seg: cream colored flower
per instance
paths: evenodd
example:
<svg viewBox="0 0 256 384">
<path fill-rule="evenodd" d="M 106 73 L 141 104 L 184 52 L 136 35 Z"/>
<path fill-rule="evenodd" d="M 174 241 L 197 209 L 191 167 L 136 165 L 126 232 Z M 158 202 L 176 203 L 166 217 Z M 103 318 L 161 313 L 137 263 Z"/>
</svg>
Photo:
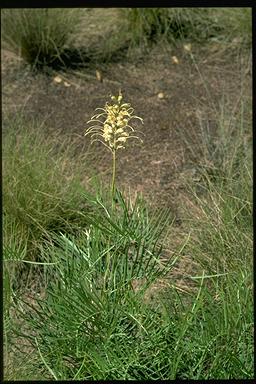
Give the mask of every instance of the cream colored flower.
<svg viewBox="0 0 256 384">
<path fill-rule="evenodd" d="M 87 129 L 85 135 L 90 134 L 93 139 L 92 141 L 100 141 L 106 146 L 113 152 L 120 148 L 125 148 L 124 144 L 131 138 L 135 138 L 141 140 L 136 136 L 131 134 L 131 132 L 134 132 L 134 129 L 129 123 L 131 119 L 139 119 L 143 124 L 143 121 L 140 117 L 133 115 L 134 109 L 127 103 L 122 103 L 123 97 L 120 91 L 119 96 L 112 96 L 111 99 L 115 103 L 113 104 L 106 103 L 104 108 L 97 108 L 97 110 L 104 111 L 93 116 L 87 123 L 96 123 L 96 124 Z M 101 138 L 104 140 L 103 142 Z"/>
</svg>

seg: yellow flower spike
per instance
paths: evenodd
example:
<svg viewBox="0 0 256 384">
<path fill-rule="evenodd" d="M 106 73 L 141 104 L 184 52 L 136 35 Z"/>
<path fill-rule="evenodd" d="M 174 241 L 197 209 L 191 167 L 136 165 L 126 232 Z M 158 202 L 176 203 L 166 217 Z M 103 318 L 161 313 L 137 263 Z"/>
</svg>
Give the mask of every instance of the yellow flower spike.
<svg viewBox="0 0 256 384">
<path fill-rule="evenodd" d="M 116 162 L 116 151 L 119 149 L 124 149 L 128 139 L 133 138 L 143 141 L 135 135 L 131 135 L 130 133 L 135 131 L 133 127 L 129 123 L 131 119 L 139 119 L 143 124 L 143 119 L 137 116 L 133 115 L 134 110 L 129 103 L 125 103 L 121 104 L 123 97 L 121 91 L 120 91 L 118 96 L 111 96 L 111 100 L 115 103 L 112 104 L 106 103 L 104 108 L 95 108 L 103 112 L 93 116 L 87 123 L 97 123 L 86 130 L 85 135 L 90 134 L 93 139 L 92 142 L 99 141 L 111 151 L 113 158 L 112 190 L 113 199 L 115 192 L 115 184 Z"/>
<path fill-rule="evenodd" d="M 134 110 L 129 103 L 121 103 L 123 99 L 121 92 L 120 91 L 118 96 L 111 96 L 111 100 L 113 100 L 113 104 L 106 103 L 104 108 L 96 108 L 104 112 L 93 116 L 89 123 L 92 122 L 99 123 L 91 127 L 86 131 L 86 135 L 92 133 L 98 133 L 98 140 L 101 141 L 99 137 L 102 137 L 106 143 L 107 146 L 112 152 L 118 149 L 117 140 L 121 137 L 125 137 L 125 141 L 131 137 L 128 130 L 134 131 L 133 127 L 129 126 L 129 121 L 134 118 L 139 119 L 142 123 L 143 121 L 141 118 L 133 115 Z M 138 139 L 136 135 L 131 136 Z M 106 116 L 103 122 L 102 117 Z"/>
<path fill-rule="evenodd" d="M 124 132 L 123 128 L 118 128 L 116 132 L 116 134 L 124 133 Z"/>
</svg>

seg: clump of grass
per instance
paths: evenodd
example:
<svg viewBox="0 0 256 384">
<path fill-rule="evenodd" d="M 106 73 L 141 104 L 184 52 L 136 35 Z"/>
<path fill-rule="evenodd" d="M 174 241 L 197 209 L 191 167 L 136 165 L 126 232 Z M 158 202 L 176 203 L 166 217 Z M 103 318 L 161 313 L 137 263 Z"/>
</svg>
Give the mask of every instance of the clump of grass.
<svg viewBox="0 0 256 384">
<path fill-rule="evenodd" d="M 202 182 L 207 193 L 200 197 L 196 197 L 197 203 L 200 212 L 201 224 L 198 222 L 199 226 L 194 226 L 198 234 L 198 242 L 193 243 L 202 246 L 205 252 L 198 259 L 206 269 L 209 269 L 211 273 L 215 273 L 221 269 L 223 273 L 229 271 L 232 266 L 237 266 L 243 269 L 247 264 L 250 270 L 251 263 L 252 241 L 252 174 L 251 165 L 242 163 L 233 175 L 228 179 L 221 177 L 213 180 L 205 174 Z M 201 238 L 201 225 L 204 225 L 204 229 L 203 238 Z M 213 219 L 209 220 L 210 216 Z"/>
<path fill-rule="evenodd" d="M 206 268 L 200 276 L 188 276 L 194 283 L 194 290 L 188 294 L 180 293 L 167 281 L 163 290 L 149 300 L 145 300 L 147 291 L 160 279 L 168 276 L 175 259 L 171 259 L 167 262 L 161 259 L 166 237 L 159 241 L 162 231 L 166 234 L 166 213 L 159 213 L 158 219 L 149 217 L 147 208 L 139 197 L 134 203 L 117 193 L 119 210 L 111 211 L 112 194 L 108 192 L 108 199 L 85 195 L 96 208 L 97 213 L 90 217 L 90 225 L 79 238 L 61 234 L 55 237 L 55 245 L 49 244 L 44 247 L 42 257 L 45 261 L 46 285 L 44 298 L 35 297 L 33 305 L 30 298 L 19 302 L 19 317 L 23 322 L 15 332 L 18 337 L 25 338 L 40 356 L 35 363 L 38 368 L 47 372 L 50 379 L 61 380 L 123 380 L 222 379 L 253 378 L 252 340 L 252 299 L 251 288 L 247 286 L 251 279 L 245 268 L 238 270 L 236 266 L 227 270 L 220 267 L 210 274 Z M 207 241 L 208 231 L 203 229 L 212 222 L 210 216 L 202 229 L 202 237 Z M 205 251 L 202 244 L 195 252 L 204 252 L 210 257 L 209 248 Z M 192 248 L 187 244 L 186 252 Z M 140 282 L 135 290 L 135 283 Z"/>
<path fill-rule="evenodd" d="M 200 173 L 200 178 L 209 178 L 217 183 L 227 183 L 231 180 L 241 176 L 241 163 L 247 162 L 250 163 L 250 149 L 252 142 L 252 138 L 251 133 L 244 121 L 245 117 L 244 109 L 249 108 L 242 100 L 236 110 L 233 110 L 233 114 L 226 108 L 227 104 L 223 98 L 220 104 L 219 118 L 210 125 L 202 114 L 198 116 L 199 132 L 191 131 L 191 136 L 186 138 L 186 143 L 187 155 L 191 164 L 195 166 L 199 175 Z"/>
<path fill-rule="evenodd" d="M 63 63 L 63 57 L 65 50 L 72 42 L 72 36 L 79 24 L 79 10 L 73 9 L 46 9 L 7 9 L 2 11 L 1 24 L 2 38 L 7 47 L 20 54 L 23 59 L 34 67 L 43 67 Z"/>
<path fill-rule="evenodd" d="M 251 98 L 246 89 L 248 69 L 244 68 L 239 74 L 241 80 L 238 86 L 236 96 L 233 100 L 223 93 L 219 99 L 214 100 L 211 93 L 210 85 L 199 67 L 190 44 L 184 45 L 185 51 L 189 54 L 192 62 L 203 84 L 204 91 L 207 96 L 207 104 L 198 106 L 195 113 L 196 120 L 196 124 L 190 125 L 190 129 L 184 135 L 184 129 L 180 127 L 179 132 L 180 138 L 184 148 L 184 155 L 186 159 L 187 166 L 192 167 L 198 181 L 205 177 L 208 185 L 207 177 L 215 183 L 228 183 L 230 180 L 241 177 L 241 164 L 250 164 L 252 139 L 251 120 Z M 241 63 L 248 60 L 250 63 L 250 50 L 241 56 Z"/>
<path fill-rule="evenodd" d="M 81 152 L 77 156 L 77 141 L 67 136 L 59 139 L 58 134 L 50 136 L 43 132 L 44 124 L 34 120 L 28 120 L 20 116 L 6 120 L 4 128 L 3 173 L 3 193 L 5 230 L 10 234 L 4 238 L 11 240 L 12 229 L 18 243 L 26 244 L 22 239 L 27 239 L 31 246 L 36 246 L 38 240 L 45 231 L 63 229 L 67 220 L 79 223 L 73 213 L 82 203 L 79 191 L 84 179 L 86 164 L 86 153 Z M 76 160 L 79 155 L 79 161 Z"/>
<path fill-rule="evenodd" d="M 216 21 L 223 29 L 223 33 L 220 34 L 219 38 L 228 42 L 234 40 L 238 42 L 241 47 L 247 47 L 252 45 L 252 8 L 213 8 L 214 16 Z M 218 38 L 218 35 L 214 37 Z"/>
<path fill-rule="evenodd" d="M 79 191 L 83 182 L 83 177 L 86 164 L 86 154 L 81 154 L 78 162 L 75 156 L 77 144 L 74 140 L 67 137 L 59 140 L 58 135 L 50 137 L 43 131 L 44 126 L 36 121 L 30 121 L 18 115 L 14 118 L 7 118 L 4 123 L 3 148 L 3 239 L 6 274 L 8 281 L 19 282 L 15 277 L 15 271 L 20 270 L 23 261 L 38 261 L 38 251 L 43 240 L 49 237 L 49 232 L 59 231 L 75 231 L 85 224 L 86 220 L 77 214 L 78 208 L 84 205 Z"/>
<path fill-rule="evenodd" d="M 73 233 L 80 230 L 87 223 L 86 218 L 87 207 L 80 193 L 84 180 L 86 165 L 86 153 L 77 154 L 77 141 L 69 137 L 62 137 L 44 132 L 44 124 L 37 121 L 27 119 L 22 115 L 18 114 L 14 117 L 6 117 L 3 123 L 3 256 L 4 260 L 3 269 L 5 335 L 5 343 L 8 347 L 10 334 L 7 324 L 11 322 L 13 303 L 21 293 L 24 286 L 33 284 L 40 285 L 40 272 L 33 263 L 36 262 L 41 263 L 39 250 L 46 238 L 50 239 L 50 233 L 58 231 Z M 79 213 L 83 211 L 84 217 Z M 38 277 L 35 281 L 34 274 Z"/>
<path fill-rule="evenodd" d="M 213 276 L 208 279 L 205 300 L 203 305 L 199 311 L 200 315 L 194 326 L 199 328 L 199 322 L 202 329 L 197 336 L 203 343 L 199 345 L 192 331 L 191 337 L 194 353 L 189 349 L 190 356 L 197 357 L 200 350 L 205 350 L 201 358 L 206 360 L 200 367 L 202 360 L 198 366 L 200 375 L 194 378 L 220 378 L 232 378 L 253 377 L 253 321 L 252 246 L 253 242 L 252 223 L 252 154 L 251 125 L 248 115 L 248 104 L 244 102 L 242 91 L 238 101 L 230 114 L 230 103 L 220 103 L 220 110 L 216 109 L 216 128 L 214 133 L 207 129 L 199 118 L 201 133 L 197 138 L 198 146 L 187 143 L 186 149 L 191 151 L 194 156 L 194 166 L 198 166 L 198 179 L 189 187 L 188 205 L 183 217 L 188 219 L 188 226 L 192 228 L 191 235 L 192 240 L 188 246 L 187 251 L 193 261 L 199 265 L 204 275 Z M 214 338 L 210 342 L 203 329 L 211 334 L 216 333 Z M 209 358 L 211 354 L 215 355 L 214 359 Z"/>
<path fill-rule="evenodd" d="M 30 341 L 32 347 L 40 351 L 41 360 L 38 366 L 45 366 L 51 378 L 60 379 L 123 379 L 150 378 L 158 375 L 157 367 L 152 368 L 152 359 L 161 342 L 171 347 L 171 333 L 159 314 L 160 303 L 151 306 L 144 299 L 145 293 L 158 279 L 166 275 L 174 259 L 167 263 L 161 260 L 162 248 L 159 238 L 166 226 L 168 213 L 162 212 L 153 220 L 149 217 L 147 208 L 139 196 L 134 203 L 130 198 L 126 202 L 121 193 L 117 193 L 118 205 L 119 209 L 111 212 L 112 195 L 109 191 L 107 201 L 90 196 L 89 201 L 97 208 L 95 213 L 90 219 L 90 225 L 80 237 L 60 235 L 55 237 L 55 246 L 50 245 L 44 247 L 43 254 L 47 271 L 46 300 L 37 299 L 34 307 L 29 301 L 21 303 L 21 316 L 24 320 L 24 327 L 20 335 Z M 135 289 L 133 282 L 141 282 L 139 289 Z M 157 359 L 155 365 L 161 362 Z M 33 337 L 35 331 L 37 336 Z"/>
<path fill-rule="evenodd" d="M 231 8 L 135 8 L 124 9 L 125 16 L 127 19 L 127 24 L 128 32 L 130 36 L 132 45 L 146 45 L 151 42 L 158 42 L 162 40 L 168 41 L 174 43 L 181 39 L 188 39 L 199 42 L 206 41 L 213 38 L 223 40 L 229 40 L 239 36 L 240 43 L 250 40 L 251 34 L 251 10 L 248 8 L 238 8 L 240 9 Z"/>
<path fill-rule="evenodd" d="M 200 196 L 195 192 L 194 199 L 190 197 L 189 209 L 187 213 L 190 227 L 193 228 L 191 235 L 192 241 L 188 244 L 187 251 L 193 261 L 197 263 L 203 274 L 208 275 L 204 299 L 203 300 L 188 340 L 182 340 L 184 350 L 188 349 L 189 353 L 185 352 L 184 361 L 192 366 L 191 356 L 197 362 L 196 369 L 190 373 L 195 378 L 214 379 L 227 378 L 250 378 L 253 374 L 253 302 L 252 254 L 253 250 L 252 215 L 252 177 L 251 162 L 244 158 L 240 160 L 240 165 L 226 178 L 209 178 L 206 173 L 201 181 L 205 191 L 204 195 Z M 196 328 L 198 332 L 195 336 Z"/>
<path fill-rule="evenodd" d="M 136 44 L 144 44 L 151 41 L 159 41 L 159 39 L 163 39 L 171 41 L 174 41 L 178 39 L 190 37 L 192 34 L 194 38 L 204 38 L 208 34 L 210 29 L 213 28 L 213 23 L 209 24 L 209 13 L 207 8 L 199 8 L 195 9 L 191 8 L 134 8 L 125 10 L 128 19 L 129 29 L 132 35 L 132 42 Z"/>
</svg>

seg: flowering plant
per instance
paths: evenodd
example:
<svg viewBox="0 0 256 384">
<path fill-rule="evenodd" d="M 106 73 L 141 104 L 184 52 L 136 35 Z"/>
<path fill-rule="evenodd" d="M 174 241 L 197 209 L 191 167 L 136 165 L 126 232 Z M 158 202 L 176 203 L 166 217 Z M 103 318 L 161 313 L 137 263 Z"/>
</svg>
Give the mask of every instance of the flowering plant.
<svg viewBox="0 0 256 384">
<path fill-rule="evenodd" d="M 113 160 L 112 189 L 112 195 L 114 198 L 115 190 L 116 160 L 116 150 L 125 148 L 128 139 L 135 138 L 142 141 L 139 137 L 132 133 L 136 132 L 133 127 L 129 124 L 132 119 L 139 119 L 143 124 L 143 119 L 137 116 L 133 115 L 134 110 L 129 103 L 122 103 L 123 97 L 120 91 L 118 96 L 111 96 L 112 104 L 107 102 L 104 108 L 95 108 L 103 112 L 94 115 L 87 123 L 97 123 L 87 129 L 85 135 L 91 134 L 92 142 L 99 141 L 111 151 Z"/>
</svg>

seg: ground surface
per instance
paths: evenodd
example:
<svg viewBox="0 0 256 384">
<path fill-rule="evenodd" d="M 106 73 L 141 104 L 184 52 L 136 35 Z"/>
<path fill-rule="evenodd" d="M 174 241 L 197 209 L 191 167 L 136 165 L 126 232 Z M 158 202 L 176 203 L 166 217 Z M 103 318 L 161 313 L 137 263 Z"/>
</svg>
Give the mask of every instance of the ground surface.
<svg viewBox="0 0 256 384">
<path fill-rule="evenodd" d="M 184 138 L 192 137 L 191 133 L 205 126 L 214 131 L 216 115 L 213 108 L 218 110 L 224 96 L 228 98 L 232 106 L 239 97 L 238 91 L 242 81 L 249 97 L 251 77 L 250 68 L 251 63 L 237 50 L 235 41 L 232 47 L 211 41 L 206 48 L 192 45 L 193 58 L 184 49 L 182 43 L 179 47 L 159 46 L 151 49 L 149 53 L 132 60 L 125 59 L 107 64 L 92 64 L 83 69 L 62 71 L 50 74 L 33 74 L 27 66 L 16 56 L 7 51 L 2 50 L 2 93 L 3 117 L 22 110 L 25 115 L 45 121 L 45 129 L 56 132 L 81 135 L 81 143 L 87 141 L 93 168 L 109 181 L 111 169 L 111 156 L 98 142 L 89 147 L 89 137 L 83 137 L 87 122 L 93 114 L 96 107 L 104 106 L 110 94 L 117 94 L 120 88 L 126 99 L 135 109 L 135 113 L 145 119 L 142 127 L 144 144 L 140 146 L 132 145 L 120 153 L 117 172 L 117 182 L 133 191 L 142 191 L 146 197 L 159 203 L 170 205 L 177 210 L 177 191 L 182 189 L 181 174 L 189 177 L 194 168 L 193 162 L 184 146 Z M 88 11 L 92 21 L 86 25 L 95 35 L 94 21 L 99 17 L 98 9 Z M 52 81 L 57 74 L 64 80 L 60 84 Z M 96 70 L 100 72 L 102 82 L 97 79 Z M 178 59 L 178 63 L 174 62 L 173 55 Z M 85 37 L 80 37 L 81 41 L 85 43 Z M 71 86 L 65 87 L 64 81 Z"/>
<path fill-rule="evenodd" d="M 227 99 L 230 106 L 230 116 L 236 111 L 232 109 L 241 96 L 241 88 L 245 89 L 243 97 L 251 99 L 251 58 L 242 52 L 235 41 L 231 46 L 213 41 L 204 46 L 197 46 L 192 43 L 192 57 L 181 44 L 175 47 L 163 45 L 152 48 L 148 54 L 135 56 L 131 59 L 123 58 L 114 62 L 93 64 L 88 65 L 84 68 L 55 72 L 48 74 L 33 73 L 27 65 L 16 55 L 2 48 L 2 99 L 3 135 L 5 127 L 4 120 L 7 116 L 22 112 L 27 117 L 45 122 L 43 128 L 50 133 L 58 131 L 60 135 L 78 135 L 82 147 L 86 141 L 88 150 L 88 159 L 95 172 L 109 183 L 111 175 L 111 155 L 99 142 L 90 146 L 90 138 L 83 136 L 89 120 L 94 113 L 95 108 L 104 106 L 110 94 L 117 94 L 120 88 L 126 101 L 131 103 L 135 110 L 135 114 L 144 119 L 144 125 L 137 124 L 144 134 L 142 146 L 132 145 L 120 152 L 117 171 L 117 185 L 135 192 L 140 191 L 155 206 L 170 206 L 179 223 L 182 207 L 184 184 L 189 178 L 196 177 L 196 169 L 201 153 L 196 149 L 197 143 L 195 133 L 207 128 L 214 133 L 218 116 L 224 98 L 227 106 Z M 89 11 L 90 21 L 76 42 L 78 46 L 85 44 L 89 40 L 97 39 L 99 33 L 104 34 L 104 21 L 100 24 L 102 29 L 94 28 L 103 10 L 94 9 Z M 190 259 L 183 257 L 176 269 L 176 276 L 181 280 L 185 270 L 189 274 L 193 266 Z M 114 10 L 106 9 L 105 20 L 111 20 Z M 194 148 L 194 156 L 186 149 L 185 140 Z M 175 231 L 180 229 L 173 228 L 171 241 L 175 242 Z M 59 83 L 53 82 L 56 75 L 63 80 Z M 97 78 L 96 71 L 100 73 L 102 79 Z M 85 164 L 85 179 L 88 166 Z M 64 80 L 70 85 L 65 87 Z"/>
</svg>

